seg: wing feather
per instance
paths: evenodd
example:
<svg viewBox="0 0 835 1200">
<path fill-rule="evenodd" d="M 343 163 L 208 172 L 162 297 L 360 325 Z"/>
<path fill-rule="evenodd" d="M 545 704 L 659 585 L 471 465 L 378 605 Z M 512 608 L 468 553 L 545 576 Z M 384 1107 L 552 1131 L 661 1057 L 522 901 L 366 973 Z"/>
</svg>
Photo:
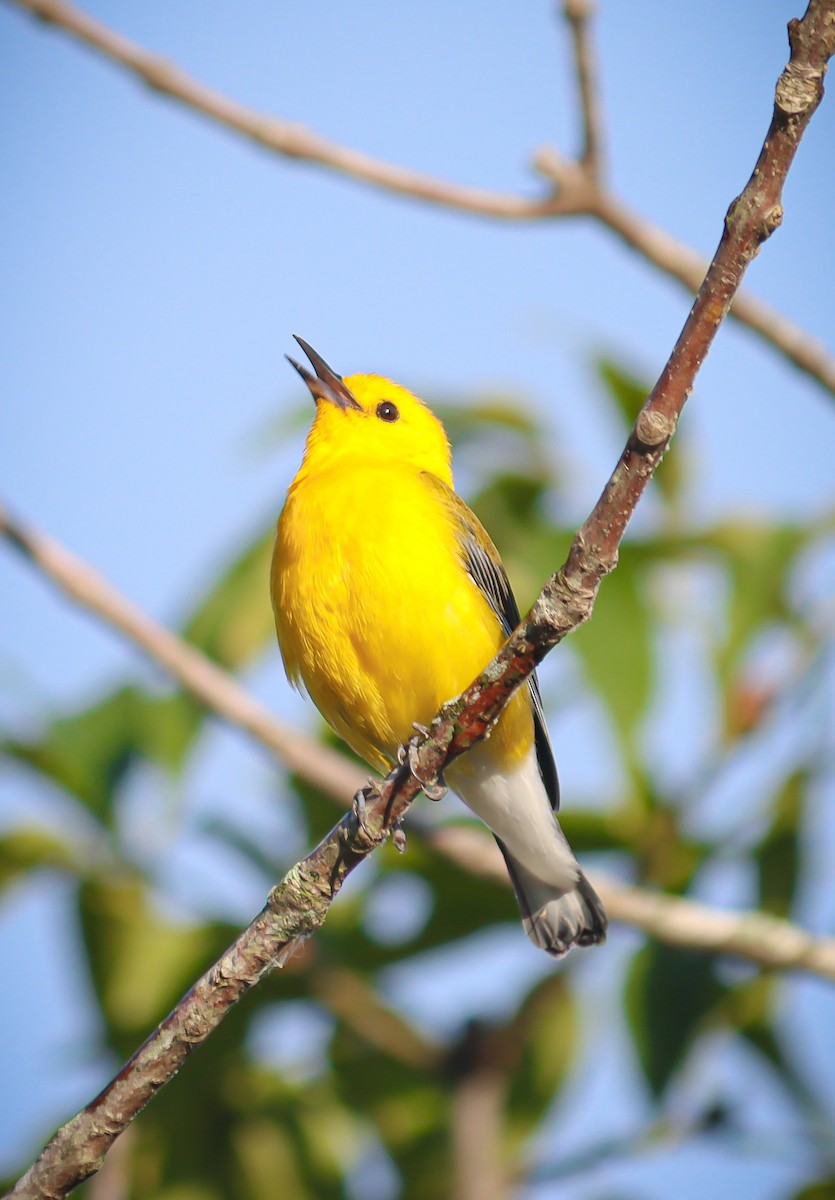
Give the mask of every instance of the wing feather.
<svg viewBox="0 0 835 1200">
<path fill-rule="evenodd" d="M 520 612 L 498 552 L 478 518 L 460 497 L 440 479 L 426 472 L 426 479 L 443 493 L 445 502 L 452 513 L 460 547 L 462 564 L 495 613 L 506 636 L 514 630 L 521 620 Z M 535 671 L 530 677 L 528 685 L 531 697 L 534 719 L 535 745 L 539 771 L 553 810 L 559 810 L 559 782 L 552 749 L 545 721 L 539 685 Z"/>
</svg>

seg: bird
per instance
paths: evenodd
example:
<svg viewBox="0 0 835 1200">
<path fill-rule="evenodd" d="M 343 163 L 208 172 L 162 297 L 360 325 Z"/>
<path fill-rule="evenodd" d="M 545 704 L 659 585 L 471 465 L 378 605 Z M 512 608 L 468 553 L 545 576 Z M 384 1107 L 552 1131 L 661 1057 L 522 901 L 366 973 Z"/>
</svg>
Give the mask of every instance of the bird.
<svg viewBox="0 0 835 1200">
<path fill-rule="evenodd" d="M 313 371 L 287 356 L 315 399 L 315 413 L 300 466 L 289 487 L 278 522 L 270 575 L 271 595 L 279 646 L 288 680 L 308 695 L 335 732 L 373 768 L 386 774 L 417 727 L 429 724 L 444 702 L 460 694 L 483 670 L 521 618 L 498 552 L 481 522 L 454 490 L 450 445 L 443 425 L 425 403 L 399 384 L 376 374 L 338 375 L 304 339 L 294 335 Z M 526 932 L 534 944 L 555 957 L 605 940 L 607 920 L 603 905 L 577 861 L 558 822 L 559 784 L 537 680 L 534 674 L 511 698 L 488 738 L 446 768 L 446 783 L 492 831 L 504 858 Z"/>
</svg>

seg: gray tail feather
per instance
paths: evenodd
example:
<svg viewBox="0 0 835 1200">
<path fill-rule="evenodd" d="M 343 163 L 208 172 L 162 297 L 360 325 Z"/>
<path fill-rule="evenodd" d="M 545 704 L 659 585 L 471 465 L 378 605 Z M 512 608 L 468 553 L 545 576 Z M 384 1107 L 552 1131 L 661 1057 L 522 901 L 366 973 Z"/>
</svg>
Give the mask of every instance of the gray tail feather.
<svg viewBox="0 0 835 1200">
<path fill-rule="evenodd" d="M 608 921 L 603 905 L 587 878 L 579 868 L 576 882 L 570 890 L 560 889 L 537 878 L 510 856 L 504 846 L 499 842 L 522 915 L 523 925 L 528 935 L 537 946 L 556 957 L 564 955 L 573 945 L 586 946 L 605 942 Z"/>
</svg>

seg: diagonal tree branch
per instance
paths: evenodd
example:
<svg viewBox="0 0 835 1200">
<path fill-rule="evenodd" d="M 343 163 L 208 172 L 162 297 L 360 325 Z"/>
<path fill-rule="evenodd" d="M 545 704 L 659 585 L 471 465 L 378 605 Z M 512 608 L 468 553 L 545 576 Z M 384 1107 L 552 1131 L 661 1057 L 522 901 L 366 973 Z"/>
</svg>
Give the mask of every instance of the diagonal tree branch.
<svg viewBox="0 0 835 1200">
<path fill-rule="evenodd" d="M 65 0 L 4 0 L 67 33 L 128 70 L 150 88 L 253 140 L 262 148 L 295 160 L 311 162 L 375 187 L 454 210 L 506 220 L 531 220 L 583 216 L 592 218 L 613 232 L 622 242 L 683 285 L 691 294 L 697 292 L 708 263 L 699 254 L 636 213 L 599 183 L 600 153 L 600 128 L 594 92 L 588 31 L 589 0 L 567 0 L 566 10 L 572 29 L 584 127 L 584 147 L 580 162 L 566 161 L 552 149 L 541 150 L 534 158 L 534 167 L 555 186 L 550 195 L 535 198 L 456 184 L 380 160 L 327 139 L 300 124 L 253 110 L 196 80 L 174 64 L 127 39 Z M 822 387 L 835 395 L 835 359 L 817 339 L 763 301 L 745 292 L 735 296 L 730 315 L 748 327 Z"/>
<path fill-rule="evenodd" d="M 247 733 L 291 769 L 343 808 L 347 797 L 363 786 L 367 775 L 346 757 L 282 722 L 241 688 L 239 682 L 195 648 L 154 621 L 123 596 L 96 571 L 45 534 L 21 522 L 0 504 L 0 534 L 66 596 L 118 631 L 173 677 L 210 711 Z M 768 967 L 804 970 L 835 980 L 835 939 L 816 938 L 791 923 L 757 913 L 723 913 L 693 902 L 627 885 L 595 872 L 593 881 L 613 921 L 627 923 L 662 941 L 708 951 L 729 953 Z M 435 850 L 472 873 L 508 887 L 508 874 L 493 839 L 474 826 L 457 825 L 435 828 L 412 818 L 411 827 Z"/>
<path fill-rule="evenodd" d="M 379 788 L 366 788 L 364 806 L 356 805 L 303 861 L 295 865 L 271 892 L 266 907 L 207 974 L 201 978 L 104 1091 L 56 1134 L 13 1191 L 15 1198 L 60 1197 L 97 1170 L 113 1141 L 223 1018 L 227 1011 L 304 937 L 319 929 L 345 877 L 393 831 L 422 787 L 435 781 L 445 766 L 485 736 L 508 699 L 552 647 L 589 617 L 601 581 L 616 564 L 619 543 L 628 521 L 665 450 L 698 371 L 749 262 L 780 221 L 782 187 L 802 135 L 822 97 L 825 68 L 835 49 L 835 0 L 811 0 L 803 20 L 790 22 L 791 60 L 778 81 L 772 121 L 750 183 L 729 208 L 719 247 L 691 312 L 662 375 L 638 417 L 619 462 L 591 515 L 575 536 L 568 557 L 498 655 L 463 695 L 440 710 L 427 736 L 413 739 L 405 763 L 390 773 Z"/>
</svg>

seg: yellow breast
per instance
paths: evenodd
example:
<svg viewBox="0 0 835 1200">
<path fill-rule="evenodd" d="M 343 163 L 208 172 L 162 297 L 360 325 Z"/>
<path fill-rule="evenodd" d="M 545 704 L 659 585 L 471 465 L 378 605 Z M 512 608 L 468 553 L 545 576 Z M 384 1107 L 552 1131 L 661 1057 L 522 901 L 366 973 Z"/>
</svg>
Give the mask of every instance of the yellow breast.
<svg viewBox="0 0 835 1200">
<path fill-rule="evenodd" d="M 498 619 L 462 565 L 452 517 L 418 471 L 382 463 L 359 470 L 336 464 L 325 471 L 300 473 L 292 485 L 279 521 L 271 581 L 278 638 L 288 677 L 304 685 L 324 717 L 356 751 L 377 769 L 388 770 L 398 747 L 413 734 L 413 722 L 428 723 L 444 701 L 460 693 L 488 663 L 504 639 Z M 515 761 L 529 750 L 534 732 L 526 688 L 512 700 L 483 753 Z"/>
</svg>

